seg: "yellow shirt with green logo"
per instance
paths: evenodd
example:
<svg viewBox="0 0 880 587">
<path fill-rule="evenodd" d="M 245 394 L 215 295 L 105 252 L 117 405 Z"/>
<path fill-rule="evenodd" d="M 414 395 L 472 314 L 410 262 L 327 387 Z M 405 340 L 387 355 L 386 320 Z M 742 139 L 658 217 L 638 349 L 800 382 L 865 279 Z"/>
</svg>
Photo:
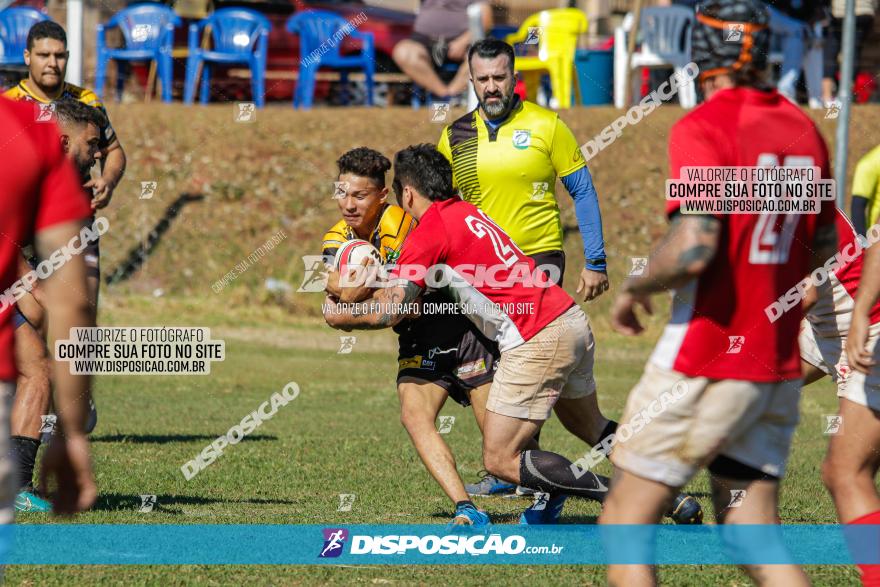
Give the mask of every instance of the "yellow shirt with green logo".
<svg viewBox="0 0 880 587">
<path fill-rule="evenodd" d="M 529 102 L 519 102 L 504 122 L 495 131 L 488 127 L 477 111 L 470 112 L 443 129 L 437 149 L 452 163 L 454 182 L 462 197 L 485 211 L 512 239 L 528 255 L 554 250 L 562 250 L 563 233 L 555 190 L 557 176 L 563 177 L 586 166 L 580 148 L 573 134 L 556 113 Z"/>
<path fill-rule="evenodd" d="M 854 174 L 852 191 L 853 195 L 859 196 L 867 199 L 868 203 L 866 211 L 866 228 L 875 224 L 880 216 L 880 145 L 866 155 L 857 163 Z"/>
</svg>

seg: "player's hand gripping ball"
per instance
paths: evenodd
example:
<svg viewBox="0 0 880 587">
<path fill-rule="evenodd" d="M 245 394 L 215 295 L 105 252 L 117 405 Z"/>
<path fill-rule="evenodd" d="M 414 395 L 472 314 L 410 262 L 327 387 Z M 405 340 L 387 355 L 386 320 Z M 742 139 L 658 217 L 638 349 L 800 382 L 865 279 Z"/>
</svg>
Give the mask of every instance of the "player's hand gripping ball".
<svg viewBox="0 0 880 587">
<path fill-rule="evenodd" d="M 338 288 L 341 292 L 340 301 L 348 303 L 362 301 L 372 294 L 371 284 L 374 288 L 376 280 L 385 276 L 382 270 L 382 258 L 378 250 L 370 243 L 364 240 L 354 239 L 345 243 L 338 249 L 334 259 L 334 269 L 338 277 L 338 280 L 331 276 L 331 280 L 338 281 Z"/>
</svg>

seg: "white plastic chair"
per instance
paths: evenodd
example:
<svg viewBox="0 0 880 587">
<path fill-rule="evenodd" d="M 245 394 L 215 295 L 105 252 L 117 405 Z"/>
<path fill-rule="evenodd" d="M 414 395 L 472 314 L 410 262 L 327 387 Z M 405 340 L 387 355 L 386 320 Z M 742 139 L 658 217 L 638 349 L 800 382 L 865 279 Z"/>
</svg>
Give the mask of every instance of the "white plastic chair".
<svg viewBox="0 0 880 587">
<path fill-rule="evenodd" d="M 668 67 L 672 67 L 681 80 L 686 79 L 684 68 L 690 61 L 691 51 L 691 30 L 694 20 L 694 10 L 678 6 L 644 8 L 641 12 L 639 34 L 642 40 L 640 49 L 634 52 L 630 61 L 630 69 Z M 627 35 L 632 29 L 634 18 L 632 13 L 628 13 L 621 26 L 615 29 L 614 46 L 614 103 L 617 108 L 624 108 L 626 83 L 631 78 L 626 66 L 627 48 Z M 696 85 L 692 79 L 678 88 L 679 101 L 682 107 L 690 108 L 696 105 Z"/>
</svg>

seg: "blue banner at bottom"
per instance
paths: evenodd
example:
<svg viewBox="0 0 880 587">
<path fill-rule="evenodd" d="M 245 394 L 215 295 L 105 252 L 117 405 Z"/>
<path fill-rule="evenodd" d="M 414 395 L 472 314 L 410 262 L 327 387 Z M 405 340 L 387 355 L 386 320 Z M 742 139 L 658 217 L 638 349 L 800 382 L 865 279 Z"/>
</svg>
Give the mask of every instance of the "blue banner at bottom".
<svg viewBox="0 0 880 587">
<path fill-rule="evenodd" d="M 452 530 L 443 526 L 415 525 L 132 525 L 26 524 L 0 530 L 0 542 L 12 547 L 6 550 L 6 564 L 48 564 L 81 565 L 283 564 L 288 565 L 379 564 L 547 564 L 602 565 L 610 563 L 639 564 L 775 564 L 790 563 L 819 565 L 880 564 L 880 526 L 797 525 L 731 526 L 617 526 L 569 525 L 534 527 L 503 525 L 483 531 Z"/>
</svg>

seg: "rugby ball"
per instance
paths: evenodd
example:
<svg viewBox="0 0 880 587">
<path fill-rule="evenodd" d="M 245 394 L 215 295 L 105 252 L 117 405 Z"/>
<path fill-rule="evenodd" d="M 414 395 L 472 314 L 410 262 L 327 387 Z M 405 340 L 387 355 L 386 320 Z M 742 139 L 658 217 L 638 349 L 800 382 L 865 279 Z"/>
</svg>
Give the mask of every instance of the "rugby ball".
<svg viewBox="0 0 880 587">
<path fill-rule="evenodd" d="M 355 269 L 361 266 L 365 258 L 371 258 L 374 264 L 381 268 L 383 262 L 380 252 L 370 243 L 364 240 L 358 239 L 354 239 L 346 242 L 338 249 L 334 259 L 334 268 L 342 274 L 346 274 L 351 269 Z"/>
</svg>

